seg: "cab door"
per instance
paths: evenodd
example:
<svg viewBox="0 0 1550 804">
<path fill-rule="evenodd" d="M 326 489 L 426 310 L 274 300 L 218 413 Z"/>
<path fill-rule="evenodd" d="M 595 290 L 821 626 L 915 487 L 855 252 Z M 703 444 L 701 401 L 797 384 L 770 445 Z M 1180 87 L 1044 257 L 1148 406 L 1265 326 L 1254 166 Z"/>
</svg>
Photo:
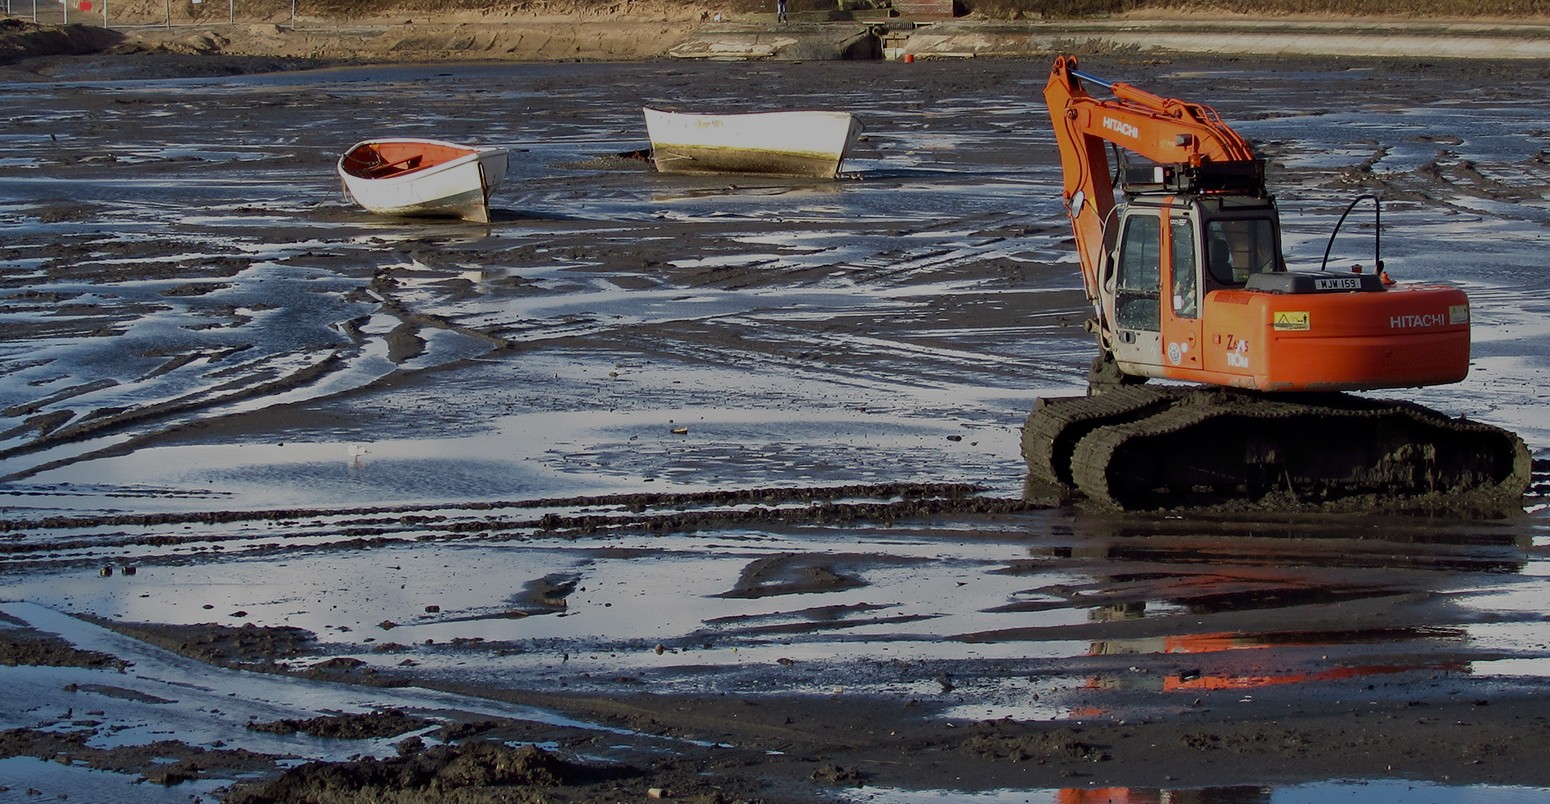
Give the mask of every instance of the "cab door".
<svg viewBox="0 0 1550 804">
<path fill-rule="evenodd" d="M 1198 370 L 1203 366 L 1202 329 L 1200 316 L 1203 282 L 1201 261 L 1198 256 L 1197 218 L 1187 209 L 1174 208 L 1167 211 L 1161 248 L 1164 258 L 1161 273 L 1162 287 L 1167 289 L 1161 307 L 1161 347 L 1165 376 L 1178 376 L 1172 370 Z"/>
<path fill-rule="evenodd" d="M 1163 364 L 1161 355 L 1163 223 L 1167 220 L 1167 210 L 1133 205 L 1123 215 L 1119 246 L 1114 258 L 1112 293 L 1112 319 L 1114 330 L 1110 343 L 1113 356 L 1125 374 L 1155 377 L 1162 376 Z"/>
</svg>

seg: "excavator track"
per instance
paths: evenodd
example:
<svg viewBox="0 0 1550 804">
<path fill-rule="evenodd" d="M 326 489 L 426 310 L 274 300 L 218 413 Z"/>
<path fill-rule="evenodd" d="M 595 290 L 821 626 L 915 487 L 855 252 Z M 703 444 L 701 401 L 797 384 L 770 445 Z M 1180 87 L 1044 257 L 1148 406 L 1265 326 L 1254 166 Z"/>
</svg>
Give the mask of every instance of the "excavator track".
<svg viewBox="0 0 1550 804">
<path fill-rule="evenodd" d="M 1269 397 L 1251 392 L 1217 389 L 1127 388 L 1093 397 L 1043 401 L 1030 415 L 1024 431 L 1024 449 L 1031 476 L 1077 491 L 1098 506 L 1122 511 L 1276 501 L 1296 505 L 1315 505 L 1368 496 L 1389 502 L 1441 495 L 1459 506 L 1504 508 L 1519 502 L 1531 479 L 1531 461 L 1525 445 L 1515 434 L 1492 426 L 1447 416 L 1414 404 L 1332 393 Z"/>
<path fill-rule="evenodd" d="M 1042 398 L 1036 401 L 1034 412 L 1026 420 L 1022 441 L 1023 451 L 1032 479 L 1068 488 L 1075 487 L 1071 472 L 1073 451 L 1080 440 L 1095 429 L 1111 424 L 1132 420 L 1167 407 L 1177 395 L 1168 389 L 1136 386 L 1115 386 L 1102 394 L 1082 397 Z"/>
</svg>

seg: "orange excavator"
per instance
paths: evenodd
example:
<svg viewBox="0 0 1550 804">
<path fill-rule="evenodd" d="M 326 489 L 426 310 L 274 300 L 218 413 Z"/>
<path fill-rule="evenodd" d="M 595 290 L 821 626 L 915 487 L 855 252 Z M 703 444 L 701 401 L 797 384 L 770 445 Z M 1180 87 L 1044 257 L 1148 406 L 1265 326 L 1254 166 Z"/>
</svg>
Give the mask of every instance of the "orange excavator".
<svg viewBox="0 0 1550 804">
<path fill-rule="evenodd" d="M 1149 509 L 1255 501 L 1323 504 L 1348 498 L 1412 499 L 1441 494 L 1455 504 L 1460 493 L 1485 504 L 1518 504 L 1530 481 L 1530 455 L 1517 435 L 1486 424 L 1453 418 L 1414 404 L 1360 397 L 1345 392 L 1451 384 L 1466 377 L 1470 353 L 1470 305 L 1463 290 L 1440 284 L 1397 284 L 1386 273 L 1376 246 L 1371 268 L 1290 270 L 1283 255 L 1277 204 L 1265 185 L 1265 161 L 1210 108 L 1082 73 L 1074 56 L 1057 57 L 1044 91 L 1062 161 L 1064 200 L 1073 228 L 1099 352 L 1090 372 L 1088 396 L 1038 400 L 1024 427 L 1023 448 L 1031 480 L 1056 484 L 1111 509 Z M 1210 385 L 1142 384 L 1151 378 Z M 1089 84 L 1113 96 L 1099 100 L 1088 92 Z"/>
</svg>

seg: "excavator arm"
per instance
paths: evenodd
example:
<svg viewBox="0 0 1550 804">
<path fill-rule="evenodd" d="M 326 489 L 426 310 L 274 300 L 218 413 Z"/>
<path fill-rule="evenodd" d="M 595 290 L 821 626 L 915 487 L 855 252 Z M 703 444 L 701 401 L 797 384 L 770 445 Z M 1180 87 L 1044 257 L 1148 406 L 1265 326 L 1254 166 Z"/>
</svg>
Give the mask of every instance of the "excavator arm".
<svg viewBox="0 0 1550 804">
<path fill-rule="evenodd" d="M 1247 141 L 1225 124 L 1211 107 L 1156 95 L 1124 83 L 1104 81 L 1079 71 L 1075 56 L 1057 57 L 1044 91 L 1063 165 L 1063 197 L 1074 229 L 1088 299 L 1098 298 L 1100 258 L 1105 245 L 1104 231 L 1115 208 L 1111 168 L 1106 149 L 1109 142 L 1154 162 L 1174 180 L 1185 179 L 1197 187 L 1215 186 L 1260 195 L 1264 193 L 1262 165 Z M 1104 86 L 1115 98 L 1101 101 L 1089 95 L 1084 82 Z"/>
</svg>

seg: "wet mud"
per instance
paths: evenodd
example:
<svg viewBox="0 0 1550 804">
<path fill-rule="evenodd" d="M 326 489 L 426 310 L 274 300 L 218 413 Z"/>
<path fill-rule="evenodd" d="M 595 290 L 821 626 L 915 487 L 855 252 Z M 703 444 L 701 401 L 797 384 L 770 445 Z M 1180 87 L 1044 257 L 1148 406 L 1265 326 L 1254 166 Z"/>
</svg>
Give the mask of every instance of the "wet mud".
<svg viewBox="0 0 1550 804">
<path fill-rule="evenodd" d="M 947 63 L 446 65 L 199 76 L 164 58 L 129 57 L 66 75 L 21 62 L 29 92 L 0 98 L 10 124 L 0 158 L 0 536 L 2 786 L 47 794 L 90 789 L 101 799 L 365 800 L 376 794 L 480 800 L 898 801 L 1119 787 L 1226 802 L 1316 780 L 1550 786 L 1537 755 L 1549 717 L 1546 606 L 1547 288 L 1540 245 L 1550 218 L 1541 68 L 1487 63 L 1091 60 L 1095 73 L 1211 103 L 1271 156 L 1294 265 L 1315 261 L 1351 194 L 1382 190 L 1389 273 L 1464 285 L 1472 300 L 1475 363 L 1463 384 L 1405 392 L 1406 400 L 1520 433 L 1534 456 L 1534 486 L 1516 511 L 1485 518 L 1442 504 L 1423 515 L 1220 506 L 1209 510 L 1109 514 L 1026 484 L 1019 429 L 1035 397 L 1081 393 L 1092 350 L 1039 90 L 1046 65 L 987 60 Z M 644 147 L 643 104 L 698 110 L 846 107 L 867 122 L 863 146 L 834 182 L 660 176 L 621 155 Z M 375 218 L 339 197 L 332 164 L 354 140 L 385 132 L 510 145 L 515 153 L 488 227 Z M 1342 261 L 1370 260 L 1365 241 L 1336 245 Z"/>
<path fill-rule="evenodd" d="M 106 653 L 80 650 L 67 641 L 56 636 L 38 633 L 10 617 L 0 617 L 0 664 L 11 666 L 69 666 L 122 669 L 125 665 L 123 660 Z"/>
<path fill-rule="evenodd" d="M 126 635 L 202 661 L 233 668 L 260 669 L 273 666 L 278 661 L 310 653 L 315 636 L 306 630 L 290 627 L 259 627 L 250 622 L 238 627 L 209 623 L 178 625 L 119 622 L 107 621 L 102 624 Z M 243 611 L 225 613 L 236 620 L 246 616 Z"/>
<path fill-rule="evenodd" d="M 226 776 L 271 770 L 277 757 L 256 755 L 246 751 L 195 748 L 177 740 L 165 740 L 130 747 L 106 748 L 91 746 L 88 741 L 91 733 L 87 727 L 68 732 L 31 729 L 10 729 L 0 732 L 0 760 L 15 757 L 34 757 L 69 767 L 83 767 L 122 774 L 140 783 L 171 788 L 200 777 L 201 773 Z M 7 788 L 7 793 L 22 793 L 31 797 L 42 795 L 42 790 Z M 81 718 L 81 726 L 91 726 L 92 718 L 88 716 Z"/>
<path fill-rule="evenodd" d="M 405 756 L 385 759 L 366 759 L 349 763 L 312 763 L 289 770 L 274 781 L 237 788 L 227 800 L 234 802 L 308 801 L 325 802 L 409 802 L 431 800 L 482 802 L 503 802 L 529 800 L 560 801 L 635 801 L 638 794 L 619 791 L 622 784 L 636 786 L 649 781 L 641 770 L 629 767 L 591 765 L 569 761 L 532 744 L 514 748 L 502 742 L 471 740 L 457 746 L 440 746 L 419 750 L 406 745 Z M 728 800 L 729 791 L 716 784 L 675 776 L 672 800 L 710 802 Z M 664 787 L 647 787 L 647 798 L 667 798 Z"/>
</svg>

